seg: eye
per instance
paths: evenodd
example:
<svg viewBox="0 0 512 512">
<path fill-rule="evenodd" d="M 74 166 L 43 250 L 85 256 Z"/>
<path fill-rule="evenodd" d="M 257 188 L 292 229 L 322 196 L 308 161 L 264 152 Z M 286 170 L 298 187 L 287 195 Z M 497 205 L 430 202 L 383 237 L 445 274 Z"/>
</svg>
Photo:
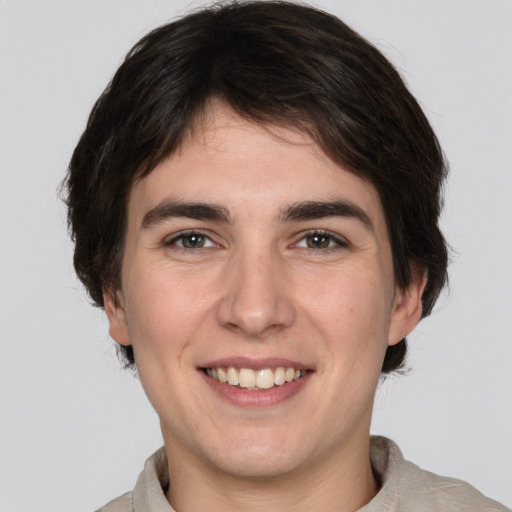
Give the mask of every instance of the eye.
<svg viewBox="0 0 512 512">
<path fill-rule="evenodd" d="M 344 239 L 331 233 L 323 231 L 313 231 L 315 232 L 310 232 L 303 236 L 296 245 L 296 247 L 318 250 L 321 249 L 328 249 L 340 247 L 346 247 L 348 244 Z"/>
<path fill-rule="evenodd" d="M 212 241 L 210 237 L 200 232 L 194 231 L 190 231 L 188 232 L 182 232 L 178 235 L 169 240 L 165 241 L 165 246 L 169 247 L 174 246 L 185 249 L 200 249 L 204 248 L 213 247 L 217 245 Z"/>
</svg>

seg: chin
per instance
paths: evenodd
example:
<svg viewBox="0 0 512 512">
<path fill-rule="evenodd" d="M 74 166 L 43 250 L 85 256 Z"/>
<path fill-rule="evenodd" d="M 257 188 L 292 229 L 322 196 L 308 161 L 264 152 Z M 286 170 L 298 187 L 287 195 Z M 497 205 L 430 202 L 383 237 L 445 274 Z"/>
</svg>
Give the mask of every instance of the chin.
<svg viewBox="0 0 512 512">
<path fill-rule="evenodd" d="M 257 453 L 245 451 L 242 453 L 233 454 L 216 461 L 216 467 L 224 473 L 238 478 L 242 478 L 248 480 L 273 480 L 290 474 L 299 469 L 302 465 L 297 458 L 297 454 L 281 453 L 276 453 L 270 454 L 259 452 Z"/>
<path fill-rule="evenodd" d="M 309 459 L 307 447 L 302 443 L 288 443 L 281 437 L 273 438 L 271 434 L 262 439 L 260 434 L 256 440 L 250 436 L 240 436 L 234 443 L 232 439 L 228 440 L 227 447 L 221 450 L 216 449 L 214 453 L 209 453 L 210 464 L 226 474 L 251 480 L 262 480 L 275 479 L 300 470 L 300 468 L 306 466 Z"/>
</svg>

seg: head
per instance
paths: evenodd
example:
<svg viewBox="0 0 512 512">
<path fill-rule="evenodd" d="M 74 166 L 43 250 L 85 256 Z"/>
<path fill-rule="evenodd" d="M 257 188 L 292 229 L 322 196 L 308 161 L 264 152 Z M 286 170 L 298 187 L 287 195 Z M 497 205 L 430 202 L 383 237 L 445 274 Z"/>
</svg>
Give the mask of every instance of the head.
<svg viewBox="0 0 512 512">
<path fill-rule="evenodd" d="M 75 268 L 95 304 L 103 308 L 105 290 L 115 294 L 122 286 L 121 274 L 127 225 L 127 203 L 134 184 L 148 176 L 166 159 L 179 151 L 185 141 L 197 127 L 212 102 L 221 102 L 243 119 L 262 126 L 288 128 L 306 135 L 331 160 L 373 186 L 382 204 L 392 253 L 394 279 L 398 288 L 405 289 L 416 274 L 426 275 L 426 285 L 422 297 L 422 316 L 429 314 L 446 280 L 447 250 L 438 223 L 441 206 L 441 193 L 446 167 L 438 142 L 424 114 L 396 71 L 380 52 L 337 18 L 309 7 L 285 2 L 262 1 L 224 4 L 201 10 L 151 32 L 132 49 L 93 109 L 86 128 L 72 157 L 67 180 L 70 229 L 75 242 Z M 391 372 L 403 366 L 406 353 L 406 339 L 387 348 L 382 367 L 383 374 Z M 131 346 L 121 346 L 121 352 L 128 365 L 135 364 Z"/>
</svg>

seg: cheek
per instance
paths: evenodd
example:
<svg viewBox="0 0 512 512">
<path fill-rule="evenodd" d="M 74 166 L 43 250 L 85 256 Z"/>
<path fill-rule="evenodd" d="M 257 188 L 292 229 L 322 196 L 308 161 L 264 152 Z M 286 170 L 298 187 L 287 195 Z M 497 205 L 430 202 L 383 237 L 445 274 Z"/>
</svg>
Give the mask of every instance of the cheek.
<svg viewBox="0 0 512 512">
<path fill-rule="evenodd" d="M 331 325 L 335 328 L 345 325 L 363 321 L 370 328 L 385 322 L 390 316 L 393 293 L 390 286 L 382 279 L 358 268 L 350 267 L 338 272 L 332 272 L 321 279 L 321 276 L 303 281 L 302 289 L 297 295 L 310 305 L 308 309 L 323 317 L 326 325 Z"/>
<path fill-rule="evenodd" d="M 203 323 L 205 302 L 198 300 L 200 283 L 182 282 L 160 269 L 158 272 L 144 271 L 127 279 L 126 288 L 129 300 L 126 306 L 128 328 L 140 381 L 152 405 L 159 413 L 166 410 L 169 404 L 177 404 L 178 397 L 186 394 L 186 375 L 195 372 L 195 368 L 191 362 L 194 354 L 193 343 Z"/>
<path fill-rule="evenodd" d="M 161 269 L 147 270 L 141 275 L 132 275 L 127 281 L 126 294 L 129 298 L 126 308 L 128 326 L 132 343 L 136 352 L 141 352 L 147 350 L 155 351 L 155 357 L 163 352 L 178 350 L 198 327 L 208 306 L 208 301 L 204 293 L 206 283 L 198 279 L 178 279 L 169 272 L 165 272 Z M 130 282 L 135 284 L 130 288 Z"/>
<path fill-rule="evenodd" d="M 352 268 L 345 272 L 334 273 L 327 279 L 322 280 L 323 286 L 308 281 L 299 295 L 303 297 L 302 306 L 303 313 L 317 330 L 333 352 L 333 357 L 338 357 L 340 353 L 345 358 L 353 362 L 360 360 L 364 362 L 370 358 L 380 359 L 386 348 L 390 321 L 392 292 L 386 281 L 371 273 L 356 268 Z"/>
</svg>

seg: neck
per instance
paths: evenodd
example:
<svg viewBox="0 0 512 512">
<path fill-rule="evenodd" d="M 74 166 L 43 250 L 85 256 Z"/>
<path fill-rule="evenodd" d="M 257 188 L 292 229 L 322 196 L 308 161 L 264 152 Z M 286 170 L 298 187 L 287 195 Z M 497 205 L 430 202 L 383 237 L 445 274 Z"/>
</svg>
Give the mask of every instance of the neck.
<svg viewBox="0 0 512 512">
<path fill-rule="evenodd" d="M 369 435 L 365 439 L 344 448 L 343 453 L 331 453 L 328 458 L 322 457 L 320 462 L 310 461 L 305 467 L 297 469 L 289 474 L 271 478 L 241 478 L 196 461 L 183 461 L 174 450 L 167 447 L 171 480 L 171 485 L 167 493 L 168 502 L 179 512 L 194 512 L 202 510 L 221 510 L 225 512 L 259 512 L 263 509 L 267 512 L 272 512 L 317 510 L 343 512 L 355 512 L 371 500 L 378 492 L 378 484 L 374 476 L 369 457 Z"/>
</svg>

